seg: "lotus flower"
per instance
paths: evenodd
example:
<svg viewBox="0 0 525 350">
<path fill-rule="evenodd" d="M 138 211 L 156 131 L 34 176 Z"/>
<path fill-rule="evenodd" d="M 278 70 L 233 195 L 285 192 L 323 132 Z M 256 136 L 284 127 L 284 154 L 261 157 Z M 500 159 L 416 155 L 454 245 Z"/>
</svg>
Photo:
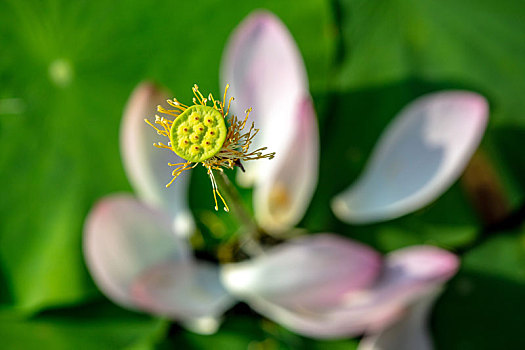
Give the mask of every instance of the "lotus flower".
<svg viewBox="0 0 525 350">
<path fill-rule="evenodd" d="M 424 322 L 428 310 L 442 286 L 456 271 L 458 262 L 454 255 L 438 248 L 426 246 L 404 248 L 382 257 L 369 247 L 333 234 L 323 233 L 292 239 L 248 261 L 219 266 L 195 259 L 186 240 L 194 224 L 187 206 L 187 174 L 181 175 L 168 191 L 164 186 L 172 178 L 168 164 L 176 161 L 172 152 L 163 152 L 151 147 L 157 136 L 142 122 L 166 96 L 150 84 L 142 84 L 135 90 L 125 111 L 121 131 L 121 149 L 126 171 L 137 196 L 113 195 L 103 199 L 93 208 L 86 221 L 84 246 L 87 263 L 96 283 L 107 296 L 122 306 L 171 318 L 202 331 L 212 332 L 217 328 L 220 315 L 238 299 L 245 301 L 262 314 L 301 334 L 320 338 L 346 337 L 366 333 L 361 349 L 391 348 L 424 349 L 431 347 Z M 296 225 L 304 215 L 317 183 L 319 144 L 315 113 L 308 90 L 306 75 L 300 54 L 290 34 L 276 17 L 266 12 L 256 12 L 241 24 L 230 39 L 224 57 L 222 77 L 230 82 L 239 109 L 255 106 L 251 116 L 262 130 L 258 141 L 276 151 L 275 161 L 248 165 L 245 173 L 238 178 L 243 184 L 254 186 L 254 208 L 258 224 L 268 232 L 280 233 Z M 349 215 L 363 222 L 390 218 L 414 210 L 435 198 L 458 177 L 479 141 L 486 121 L 486 105 L 482 97 L 468 92 L 447 92 L 427 96 L 402 111 L 387 130 L 362 178 L 350 193 L 342 195 L 333 203 L 344 219 Z M 390 168 L 392 160 L 419 181 L 418 186 L 397 188 L 398 178 L 376 173 Z M 366 209 L 359 212 L 356 197 L 366 201 Z M 420 166 L 411 165 L 411 159 L 418 159 Z M 412 145 L 427 146 L 413 151 Z M 390 195 L 381 201 L 381 193 Z M 425 152 L 435 156 L 428 160 Z M 462 134 L 462 143 L 455 138 Z"/>
</svg>

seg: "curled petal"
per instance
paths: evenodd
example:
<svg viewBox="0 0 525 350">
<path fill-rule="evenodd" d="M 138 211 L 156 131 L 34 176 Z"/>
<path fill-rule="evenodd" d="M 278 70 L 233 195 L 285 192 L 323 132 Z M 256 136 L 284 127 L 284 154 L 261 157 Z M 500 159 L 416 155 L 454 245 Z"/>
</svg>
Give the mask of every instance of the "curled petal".
<svg viewBox="0 0 525 350">
<path fill-rule="evenodd" d="M 145 117 L 153 121 L 156 111 L 156 106 L 165 103 L 168 96 L 166 92 L 160 90 L 152 84 L 145 82 L 136 87 L 129 100 L 125 109 L 121 126 L 121 133 L 120 137 L 121 151 L 125 169 L 131 184 L 141 199 L 148 203 L 169 213 L 178 229 L 177 234 L 188 235 L 193 229 L 194 223 L 187 204 L 187 193 L 189 182 L 189 172 L 183 172 L 169 188 L 164 187 L 171 179 L 171 169 L 167 163 L 174 163 L 185 162 L 172 151 L 165 149 L 159 149 L 153 146 L 153 143 L 162 142 L 166 144 L 168 139 L 157 134 L 154 129 L 149 126 L 144 122 Z"/>
<path fill-rule="evenodd" d="M 319 156 L 319 140 L 317 122 L 315 112 L 310 98 L 306 98 L 301 102 L 301 106 L 296 116 L 297 121 L 294 134 L 291 138 L 291 145 L 272 161 L 271 168 L 267 174 L 265 181 L 261 181 L 255 189 L 254 196 L 254 205 L 257 222 L 266 230 L 276 232 L 284 230 L 294 226 L 301 220 L 309 204 L 317 184 Z"/>
<path fill-rule="evenodd" d="M 379 274 L 381 265 L 380 257 L 376 252 L 364 245 L 330 234 L 319 234 L 289 241 L 269 251 L 265 254 L 253 260 L 224 266 L 221 273 L 225 285 L 233 294 L 246 298 L 261 298 L 291 309 L 298 309 L 305 307 L 311 310 L 323 309 L 340 304 L 346 292 L 365 289 L 373 283 Z"/>
<path fill-rule="evenodd" d="M 293 132 L 294 118 L 304 96 L 308 94 L 308 81 L 303 61 L 299 51 L 290 33 L 281 21 L 274 15 L 265 11 L 256 11 L 243 21 L 235 30 L 229 40 L 223 55 L 221 71 L 222 81 L 230 84 L 231 94 L 236 99 L 232 106 L 234 114 L 242 115 L 247 108 L 253 107 L 249 122 L 256 121 L 256 126 L 261 129 L 261 133 L 254 139 L 253 149 L 266 145 L 270 151 L 274 151 L 278 154 L 290 144 L 290 136 Z M 254 184 L 261 177 L 259 167 L 263 167 L 269 162 L 247 162 L 245 173 L 239 175 L 239 182 L 247 186 Z"/>
<path fill-rule="evenodd" d="M 217 277 L 217 269 L 210 266 L 199 264 L 192 259 L 185 239 L 181 238 L 174 232 L 171 218 L 166 214 L 138 201 L 127 195 L 114 195 L 101 200 L 90 213 L 85 224 L 84 243 L 84 252 L 88 268 L 100 289 L 113 301 L 125 307 L 151 312 L 180 320 L 184 320 L 209 315 L 214 316 L 225 307 L 228 298 Z"/>
<path fill-rule="evenodd" d="M 244 267 L 238 270 L 223 270 L 222 275 L 226 288 L 249 303 L 258 312 L 298 333 L 312 337 L 323 338 L 336 338 L 352 336 L 364 333 L 373 334 L 383 330 L 392 325 L 406 313 L 407 308 L 440 288 L 443 283 L 455 273 L 459 262 L 454 255 L 434 247 L 414 247 L 398 251 L 386 257 L 382 273 L 373 284 L 367 283 L 364 289 L 352 288 L 351 276 L 340 275 L 342 281 L 332 287 L 330 283 L 325 287 L 331 291 L 322 294 L 323 288 L 318 285 L 303 283 L 301 291 L 295 288 L 286 294 L 272 290 L 273 286 L 287 286 L 288 280 L 305 278 L 297 277 L 298 271 L 283 263 L 278 268 L 268 269 L 272 274 L 258 272 L 262 268 Z M 308 275 L 310 266 L 306 264 L 301 273 Z M 316 275 L 322 275 L 321 268 L 316 270 Z M 345 292 L 344 287 L 346 281 L 350 286 Z M 326 267 L 326 273 L 333 277 L 329 272 L 330 267 Z M 349 269 L 353 269 L 352 264 L 347 264 Z M 310 254 L 311 258 L 315 260 L 315 254 Z M 259 275 L 267 278 L 264 282 Z"/>
<path fill-rule="evenodd" d="M 351 223 L 366 223 L 395 218 L 412 212 L 428 204 L 442 194 L 461 174 L 480 142 L 488 120 L 488 103 L 482 96 L 471 92 L 461 91 L 447 91 L 427 95 L 416 100 L 403 109 L 388 127 L 380 138 L 362 175 L 352 186 L 334 199 L 332 207 L 338 218 Z"/>
</svg>

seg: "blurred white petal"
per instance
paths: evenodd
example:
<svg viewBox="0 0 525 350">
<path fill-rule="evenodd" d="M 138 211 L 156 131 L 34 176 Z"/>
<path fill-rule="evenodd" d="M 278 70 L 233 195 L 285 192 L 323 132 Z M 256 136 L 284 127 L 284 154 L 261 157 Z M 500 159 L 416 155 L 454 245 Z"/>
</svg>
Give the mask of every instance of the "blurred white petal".
<svg viewBox="0 0 525 350">
<path fill-rule="evenodd" d="M 151 83 L 142 83 L 135 88 L 129 99 L 123 115 L 120 138 L 121 152 L 125 169 L 129 180 L 138 196 L 148 203 L 169 213 L 176 222 L 175 223 L 178 227 L 177 233 L 184 236 L 193 231 L 194 225 L 193 218 L 189 212 L 187 197 L 190 172 L 185 172 L 178 177 L 169 188 L 164 187 L 172 178 L 171 173 L 173 169 L 168 166 L 168 162 L 175 163 L 184 161 L 173 152 L 166 149 L 159 149 L 153 146 L 154 141 L 166 144 L 169 140 L 165 137 L 158 135 L 155 130 L 144 122 L 144 118 L 154 121 L 156 112 L 156 106 L 160 104 L 166 104 L 166 100 L 169 96 L 166 91 L 161 91 Z M 188 231 L 179 231 L 183 226 Z"/>
<path fill-rule="evenodd" d="M 372 284 L 366 277 L 372 275 L 371 271 L 375 270 L 375 259 L 369 259 L 370 267 L 363 264 L 366 260 L 344 255 L 320 253 L 313 250 L 308 252 L 309 258 L 300 259 L 295 257 L 293 245 L 286 244 L 281 247 L 254 261 L 224 267 L 222 273 L 224 284 L 231 293 L 246 301 L 256 310 L 265 316 L 300 334 L 318 338 L 338 338 L 358 335 L 366 332 L 370 334 L 381 331 L 390 326 L 405 314 L 406 309 L 430 293 L 435 291 L 457 271 L 458 259 L 452 254 L 434 247 L 413 247 L 394 252 L 386 257 L 382 272 Z M 340 238 L 332 242 L 346 247 L 352 241 Z M 345 265 L 348 271 L 339 271 L 339 282 L 335 278 L 339 269 L 333 265 L 340 266 Z M 318 284 L 308 280 L 309 276 L 316 276 Z M 320 262 L 326 259 L 326 267 Z M 359 276 L 360 270 L 365 277 Z M 320 279 L 325 274 L 325 280 Z"/>
<path fill-rule="evenodd" d="M 203 262 L 195 262 L 188 264 L 181 264 L 177 262 L 167 262 L 149 268 L 136 278 L 131 289 L 134 302 L 142 309 L 155 314 L 175 319 L 190 318 L 193 322 L 194 329 L 198 330 L 200 325 L 200 332 L 206 332 L 203 327 L 207 326 L 210 331 L 210 323 L 204 320 L 219 316 L 233 304 L 233 300 L 225 290 L 220 280 L 217 266 Z"/>
<path fill-rule="evenodd" d="M 391 326 L 383 330 L 364 337 L 360 342 L 357 350 L 432 350 L 433 346 L 428 326 L 428 318 L 433 305 L 440 292 L 436 290 L 423 298 L 414 305 L 408 308 L 401 318 Z"/>
<path fill-rule="evenodd" d="M 333 210 L 340 219 L 352 223 L 367 223 L 395 218 L 419 209 L 434 200 L 450 187 L 461 174 L 479 144 L 485 129 L 488 117 L 488 104 L 482 96 L 471 92 L 461 91 L 447 91 L 427 95 L 416 100 L 403 109 L 388 127 L 380 138 L 362 175 L 351 187 L 335 198 L 332 204 Z"/>
<path fill-rule="evenodd" d="M 274 303 L 293 309 L 299 309 L 305 306 L 311 310 L 322 309 L 340 304 L 343 297 L 349 291 L 366 289 L 373 283 L 379 274 L 381 266 L 381 260 L 379 255 L 367 246 L 330 234 L 317 234 L 288 241 L 270 250 L 263 255 L 249 261 L 223 266 L 221 273 L 225 286 L 234 294 L 245 298 L 256 297 L 270 300 Z"/>
<path fill-rule="evenodd" d="M 308 82 L 303 60 L 293 38 L 282 22 L 274 15 L 269 12 L 261 11 L 256 11 L 246 18 L 235 30 L 228 42 L 222 59 L 221 76 L 222 82 L 230 84 L 230 96 L 234 96 L 235 100 L 232 104 L 233 112 L 237 115 L 242 116 L 247 108 L 253 107 L 253 111 L 250 117 L 250 122 L 255 121 L 257 126 L 261 131 L 254 140 L 253 149 L 266 145 L 270 151 L 276 151 L 279 158 L 281 151 L 287 149 L 294 131 L 294 118 L 304 96 L 308 96 Z M 246 173 L 238 174 L 238 179 L 241 184 L 248 186 L 254 184 L 260 177 L 268 163 L 267 161 L 245 163 Z"/>
<path fill-rule="evenodd" d="M 208 335 L 216 333 L 219 328 L 221 324 L 221 319 L 216 317 L 202 317 L 184 321 L 183 324 L 184 328 L 191 331 L 195 333 L 201 334 Z"/>
<path fill-rule="evenodd" d="M 319 139 L 316 115 L 310 98 L 305 98 L 301 103 L 301 107 L 295 117 L 294 135 L 290 137 L 292 142 L 287 149 L 283 149 L 279 155 L 272 160 L 271 168 L 267 174 L 265 180 L 260 182 L 254 190 L 254 206 L 256 218 L 261 227 L 268 231 L 277 232 L 288 229 L 296 225 L 302 218 L 310 202 L 317 184 L 319 157 Z"/>
<path fill-rule="evenodd" d="M 100 289 L 113 301 L 125 307 L 151 312 L 177 319 L 188 319 L 204 316 L 217 316 L 231 303 L 219 281 L 217 267 L 199 264 L 192 259 L 186 241 L 178 236 L 173 230 L 171 218 L 166 214 L 138 201 L 129 195 L 114 195 L 101 200 L 92 210 L 86 221 L 84 239 L 84 252 L 88 268 Z"/>
</svg>

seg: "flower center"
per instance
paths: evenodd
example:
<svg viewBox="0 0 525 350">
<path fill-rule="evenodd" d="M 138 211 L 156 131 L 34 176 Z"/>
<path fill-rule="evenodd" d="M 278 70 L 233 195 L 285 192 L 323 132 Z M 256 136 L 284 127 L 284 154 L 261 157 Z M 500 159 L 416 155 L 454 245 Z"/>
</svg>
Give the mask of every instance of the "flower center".
<svg viewBox="0 0 525 350">
<path fill-rule="evenodd" d="M 171 129 L 171 142 L 174 152 L 181 157 L 192 162 L 201 162 L 212 157 L 219 152 L 226 138 L 227 131 L 223 116 L 219 111 L 212 107 L 200 105 L 195 105 L 188 108 L 176 118 Z"/>
</svg>

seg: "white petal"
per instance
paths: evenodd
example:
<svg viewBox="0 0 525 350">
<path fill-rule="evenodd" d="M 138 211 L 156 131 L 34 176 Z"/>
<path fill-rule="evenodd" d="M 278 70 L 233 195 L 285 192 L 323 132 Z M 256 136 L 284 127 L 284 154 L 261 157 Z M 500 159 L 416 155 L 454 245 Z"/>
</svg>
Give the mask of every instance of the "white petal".
<svg viewBox="0 0 525 350">
<path fill-rule="evenodd" d="M 204 262 L 187 264 L 181 264 L 177 262 L 167 262 L 149 268 L 136 278 L 131 288 L 131 292 L 135 303 L 142 309 L 155 314 L 175 319 L 185 318 L 189 319 L 195 330 L 214 332 L 210 327 L 210 322 L 203 323 L 203 321 L 212 319 L 220 315 L 233 304 L 233 300 L 223 287 L 219 279 L 218 267 Z M 208 326 L 205 330 L 203 326 Z"/>
<path fill-rule="evenodd" d="M 485 129 L 488 117 L 488 105 L 483 97 L 475 93 L 463 91 L 447 91 L 427 95 L 416 100 L 403 109 L 388 127 L 380 138 L 362 175 L 351 187 L 335 198 L 332 204 L 333 210 L 340 219 L 352 223 L 367 223 L 395 218 L 419 209 L 434 200 L 452 185 L 461 174 L 479 144 Z"/>
<path fill-rule="evenodd" d="M 201 334 L 208 335 L 216 333 L 220 326 L 222 320 L 220 318 L 207 316 L 208 317 L 202 317 L 189 320 L 183 322 L 183 327 L 195 333 Z"/>
<path fill-rule="evenodd" d="M 433 350 L 432 342 L 428 326 L 428 320 L 431 309 L 440 291 L 436 290 L 423 298 L 414 305 L 409 308 L 401 318 L 391 326 L 383 330 L 364 337 L 359 344 L 358 350 Z"/>
<path fill-rule="evenodd" d="M 293 132 L 293 121 L 299 107 L 299 102 L 303 97 L 308 95 L 308 81 L 303 61 L 299 51 L 290 33 L 281 21 L 273 14 L 263 11 L 256 11 L 243 21 L 235 30 L 229 40 L 224 52 L 221 69 L 222 81 L 230 84 L 230 95 L 236 97 L 231 107 L 236 115 L 243 115 L 247 108 L 254 107 L 249 122 L 255 121 L 256 125 L 261 131 L 254 140 L 253 149 L 263 146 L 267 146 L 269 150 L 279 152 L 287 147 L 290 143 L 290 136 Z M 246 162 L 246 172 L 239 175 L 239 182 L 247 186 L 259 179 L 260 171 L 255 169 L 266 166 L 267 162 Z"/>
<path fill-rule="evenodd" d="M 341 281 L 333 286 L 333 281 L 327 281 L 327 292 L 315 284 L 302 283 L 302 288 L 291 288 L 287 286 L 295 280 L 302 281 L 305 277 L 300 275 L 309 275 L 311 263 L 296 259 L 289 260 L 299 262 L 290 266 L 282 264 L 264 268 L 245 265 L 238 269 L 222 270 L 222 276 L 225 286 L 234 294 L 248 302 L 250 306 L 265 316 L 300 334 L 318 338 L 338 338 L 358 335 L 366 332 L 370 334 L 384 330 L 405 314 L 406 309 L 428 294 L 440 289 L 442 284 L 456 272 L 458 265 L 458 260 L 454 255 L 437 248 L 424 246 L 404 249 L 388 255 L 382 273 L 374 284 L 365 289 L 352 288 L 352 276 L 341 275 Z M 327 280 L 334 276 L 330 270 L 334 268 L 326 266 Z M 317 276 L 322 275 L 322 267 L 314 270 Z M 345 283 L 349 284 L 348 290 L 341 289 Z M 348 269 L 354 270 L 352 263 L 347 263 Z M 309 256 L 315 260 L 317 255 L 312 252 Z M 287 287 L 291 289 L 288 294 L 283 292 Z M 333 265 L 335 261 L 331 260 L 327 264 Z M 323 253 L 319 259 L 326 258 Z M 262 264 L 254 261 L 253 265 Z M 325 299 L 322 292 L 327 293 Z M 285 258 L 289 258 L 284 254 L 280 253 Z M 362 273 L 367 275 L 367 270 Z"/>
<path fill-rule="evenodd" d="M 319 157 L 319 139 L 316 115 L 310 98 L 305 98 L 302 102 L 296 118 L 295 134 L 291 138 L 292 142 L 286 150 L 269 162 L 274 162 L 266 176 L 265 181 L 260 181 L 254 192 L 254 209 L 258 223 L 266 230 L 274 233 L 288 229 L 296 225 L 304 215 L 312 197 L 317 184 Z"/>
<path fill-rule="evenodd" d="M 367 246 L 330 234 L 319 234 L 289 241 L 268 251 L 264 255 L 248 261 L 224 266 L 221 273 L 225 285 L 232 293 L 245 298 L 253 297 L 267 299 L 274 303 L 293 309 L 299 309 L 305 306 L 312 310 L 325 308 L 340 304 L 343 297 L 349 291 L 366 289 L 374 282 L 380 271 L 381 263 L 380 256 Z"/>
<path fill-rule="evenodd" d="M 231 302 L 220 284 L 216 267 L 198 264 L 192 259 L 185 239 L 180 238 L 173 230 L 171 217 L 127 195 L 114 195 L 101 200 L 90 213 L 86 221 L 84 239 L 84 253 L 88 267 L 96 283 L 105 294 L 116 303 L 129 308 L 142 310 L 182 320 L 205 316 L 216 316 Z"/>
<path fill-rule="evenodd" d="M 169 141 L 166 137 L 158 135 L 155 130 L 144 122 L 145 117 L 153 123 L 156 112 L 156 106 L 160 104 L 166 104 L 167 92 L 158 90 L 152 83 L 141 83 L 133 92 L 128 102 L 123 116 L 120 139 L 122 156 L 125 169 L 131 184 L 141 199 L 154 206 L 168 212 L 172 217 L 178 227 L 177 234 L 186 235 L 193 231 L 194 223 L 187 204 L 187 194 L 190 172 L 186 172 L 179 176 L 169 188 L 164 187 L 172 178 L 171 173 L 173 169 L 168 166 L 168 162 L 177 163 L 185 161 L 169 150 L 155 148 L 152 144 L 159 141 L 165 144 Z M 186 227 L 186 231 L 180 231 L 182 227 Z"/>
</svg>

